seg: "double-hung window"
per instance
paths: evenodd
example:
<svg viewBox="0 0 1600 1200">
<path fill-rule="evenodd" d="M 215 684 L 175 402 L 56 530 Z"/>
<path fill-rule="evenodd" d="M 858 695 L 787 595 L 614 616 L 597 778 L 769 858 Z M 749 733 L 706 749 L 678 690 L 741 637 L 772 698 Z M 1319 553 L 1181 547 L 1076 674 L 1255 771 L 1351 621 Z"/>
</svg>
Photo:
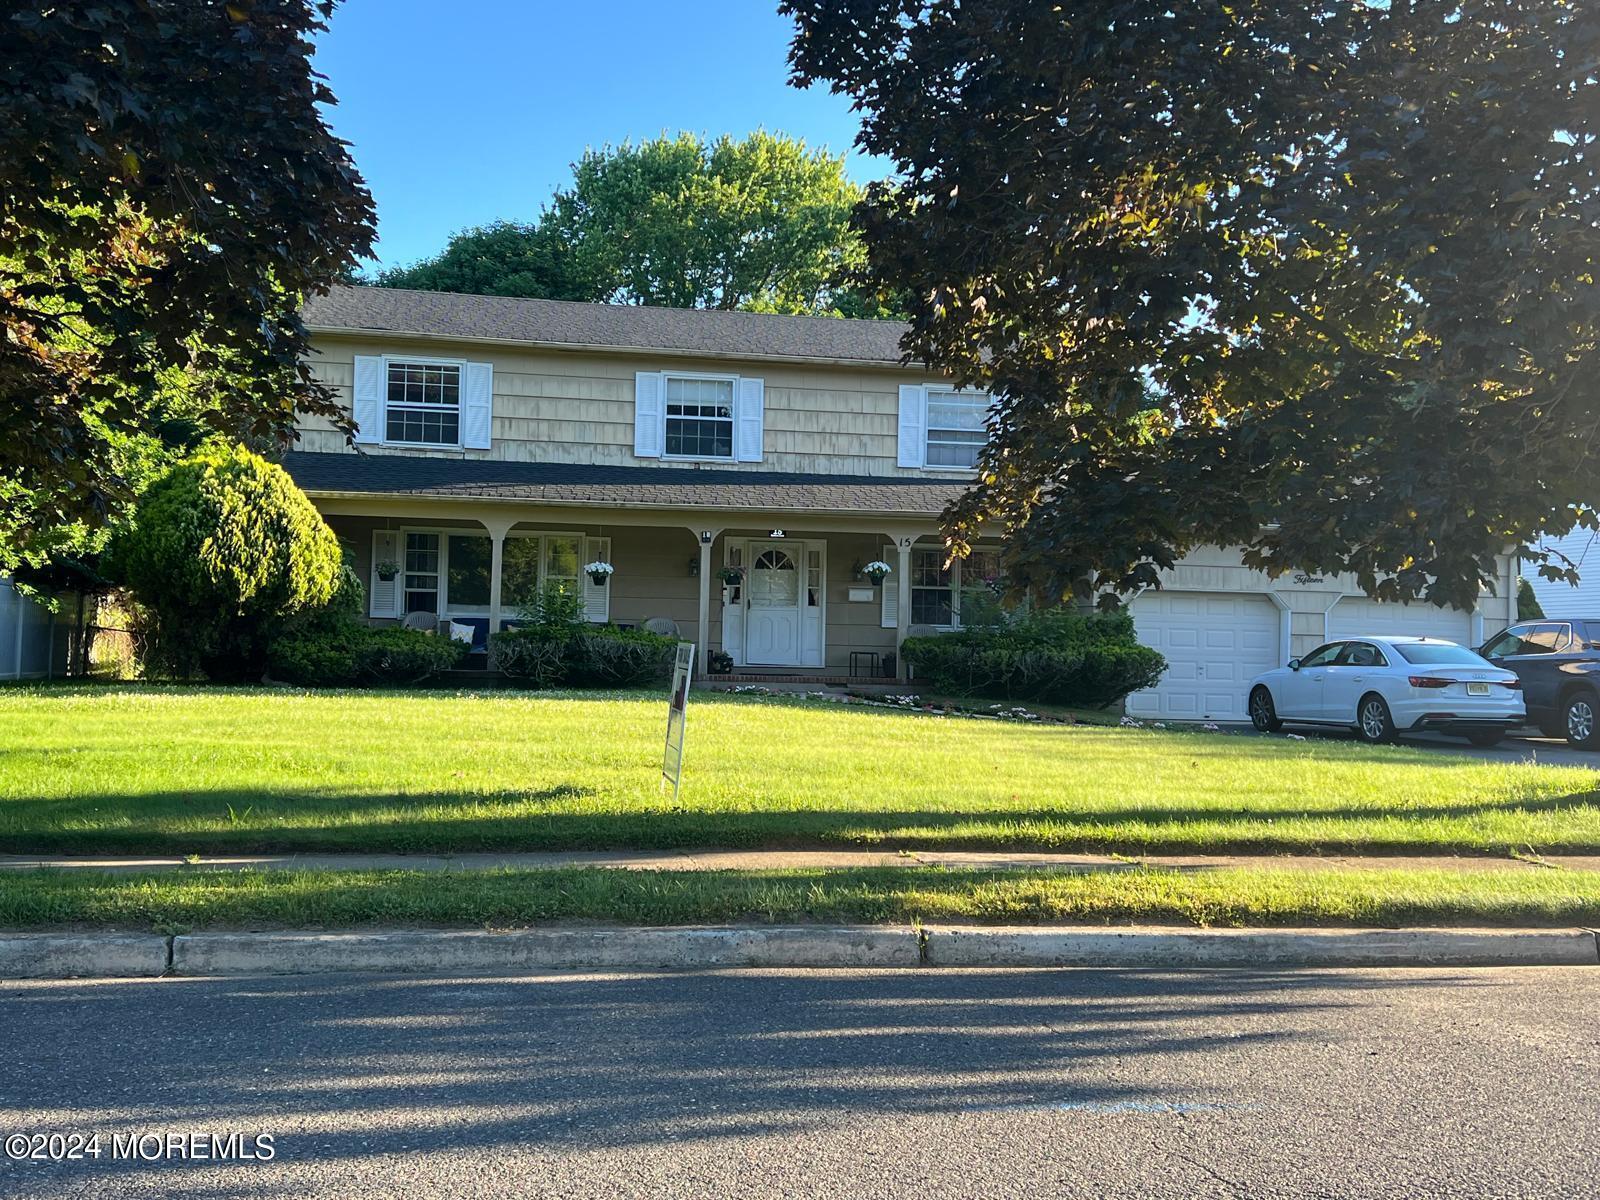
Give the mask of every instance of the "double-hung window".
<svg viewBox="0 0 1600 1200">
<path fill-rule="evenodd" d="M 439 612 L 440 556 L 440 535 L 436 533 L 410 532 L 405 535 L 404 608 L 406 612 Z"/>
<path fill-rule="evenodd" d="M 665 378 L 664 453 L 666 457 L 733 459 L 735 388 L 734 378 L 668 374 Z"/>
<path fill-rule="evenodd" d="M 507 537 L 503 550 L 502 603 L 509 610 L 530 608 L 537 600 L 544 585 L 555 584 L 571 594 L 580 594 L 583 542 L 583 535 L 558 533 L 530 534 L 515 533 Z"/>
<path fill-rule="evenodd" d="M 947 388 L 929 387 L 927 391 L 925 465 L 929 467 L 975 468 L 979 453 L 988 437 L 986 427 L 991 402 L 984 393 L 962 392 Z"/>
<path fill-rule="evenodd" d="M 948 566 L 944 564 L 945 552 L 942 548 L 913 548 L 911 555 L 911 623 L 950 627 L 959 626 L 962 589 L 976 585 L 993 584 L 999 577 L 999 553 L 993 550 L 974 550 L 964 559 L 958 559 Z"/>
<path fill-rule="evenodd" d="M 385 442 L 437 446 L 459 446 L 460 440 L 461 365 L 454 363 L 392 359 L 386 362 Z"/>
</svg>

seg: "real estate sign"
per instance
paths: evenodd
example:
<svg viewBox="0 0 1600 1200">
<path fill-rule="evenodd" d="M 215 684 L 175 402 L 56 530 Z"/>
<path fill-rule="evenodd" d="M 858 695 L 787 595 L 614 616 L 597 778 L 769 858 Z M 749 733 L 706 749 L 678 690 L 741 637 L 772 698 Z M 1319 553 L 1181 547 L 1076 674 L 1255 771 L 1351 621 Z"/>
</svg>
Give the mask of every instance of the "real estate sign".
<svg viewBox="0 0 1600 1200">
<path fill-rule="evenodd" d="M 686 707 L 695 654 L 695 643 L 679 642 L 672 677 L 663 768 L 663 781 L 672 783 L 675 799 L 681 787 L 682 761 L 686 719 Z"/>
</svg>

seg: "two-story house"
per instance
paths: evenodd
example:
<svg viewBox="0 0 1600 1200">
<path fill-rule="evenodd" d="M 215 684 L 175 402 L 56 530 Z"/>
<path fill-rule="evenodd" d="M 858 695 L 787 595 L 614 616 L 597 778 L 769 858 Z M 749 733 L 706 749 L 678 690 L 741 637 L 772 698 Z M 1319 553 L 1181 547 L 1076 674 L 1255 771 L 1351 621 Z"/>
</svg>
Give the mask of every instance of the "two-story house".
<svg viewBox="0 0 1600 1200">
<path fill-rule="evenodd" d="M 551 580 L 581 589 L 590 620 L 630 625 L 664 617 L 698 645 L 702 674 L 712 651 L 726 651 L 740 675 L 828 678 L 887 669 L 908 630 L 958 627 L 963 583 L 997 571 L 993 545 L 949 567 L 937 528 L 940 511 L 971 482 L 989 402 L 900 359 L 900 324 L 342 287 L 307 304 L 315 373 L 348 402 L 358 431 L 354 448 L 327 424 L 307 423 L 285 464 L 347 546 L 368 586 L 371 619 L 388 622 L 418 613 L 473 626 L 479 641 L 516 615 Z M 1236 552 L 1216 549 L 1181 562 L 1163 589 L 1132 601 L 1140 634 L 1172 663 L 1163 685 L 1130 700 L 1130 711 L 1181 718 L 1242 719 L 1247 679 L 1342 631 L 1421 631 L 1480 641 L 1484 615 L 1374 604 L 1347 581 L 1265 577 L 1244 569 Z M 582 568 L 597 559 L 614 565 L 609 583 L 593 584 Z M 894 568 L 880 587 L 863 570 L 876 559 Z M 1490 600 L 1494 629 L 1510 618 Z"/>
</svg>

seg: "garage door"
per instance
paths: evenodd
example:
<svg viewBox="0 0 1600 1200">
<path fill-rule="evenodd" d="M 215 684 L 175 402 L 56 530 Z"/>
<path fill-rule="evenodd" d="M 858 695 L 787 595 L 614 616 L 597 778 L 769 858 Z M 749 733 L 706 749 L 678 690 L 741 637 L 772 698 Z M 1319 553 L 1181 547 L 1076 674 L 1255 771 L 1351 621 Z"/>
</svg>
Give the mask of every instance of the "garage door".
<svg viewBox="0 0 1600 1200">
<path fill-rule="evenodd" d="M 1385 603 L 1364 597 L 1339 599 L 1328 615 L 1328 635 L 1330 639 L 1367 635 L 1430 636 L 1451 640 L 1463 645 L 1471 645 L 1472 615 L 1450 608 L 1441 608 L 1427 603 L 1413 604 Z"/>
<path fill-rule="evenodd" d="M 1142 593 L 1130 607 L 1139 641 L 1160 651 L 1168 660 L 1168 669 L 1156 688 L 1128 696 L 1127 709 L 1130 715 L 1179 720 L 1246 720 L 1247 685 L 1254 676 L 1283 664 L 1279 654 L 1280 609 L 1266 596 L 1160 590 Z"/>
</svg>

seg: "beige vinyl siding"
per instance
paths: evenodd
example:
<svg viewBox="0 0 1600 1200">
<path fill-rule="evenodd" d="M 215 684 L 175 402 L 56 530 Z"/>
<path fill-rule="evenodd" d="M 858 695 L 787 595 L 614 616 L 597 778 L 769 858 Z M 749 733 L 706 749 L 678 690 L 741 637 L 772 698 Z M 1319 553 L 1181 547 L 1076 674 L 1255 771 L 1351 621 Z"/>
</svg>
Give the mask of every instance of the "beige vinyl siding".
<svg viewBox="0 0 1600 1200">
<path fill-rule="evenodd" d="M 924 472 L 896 466 L 898 385 L 926 377 L 909 369 L 833 367 L 724 359 L 550 351 L 396 339 L 351 338 L 317 335 L 311 368 L 348 409 L 351 398 L 354 358 L 358 354 L 461 358 L 490 362 L 494 369 L 493 445 L 489 451 L 411 450 L 365 447 L 371 453 L 421 453 L 436 457 L 486 457 L 505 460 L 641 466 L 683 465 L 633 456 L 634 374 L 641 369 L 736 373 L 765 380 L 764 457 L 760 463 L 718 463 L 725 469 L 916 477 Z M 350 448 L 326 420 L 303 418 L 300 448 L 312 452 L 343 452 Z"/>
</svg>

